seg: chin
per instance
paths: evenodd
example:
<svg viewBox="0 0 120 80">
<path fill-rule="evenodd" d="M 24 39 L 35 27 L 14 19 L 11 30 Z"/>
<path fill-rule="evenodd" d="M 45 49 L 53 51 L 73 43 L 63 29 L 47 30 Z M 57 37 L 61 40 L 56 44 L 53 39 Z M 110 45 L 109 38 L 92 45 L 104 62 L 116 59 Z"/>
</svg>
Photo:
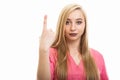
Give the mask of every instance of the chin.
<svg viewBox="0 0 120 80">
<path fill-rule="evenodd" d="M 79 39 L 80 38 L 74 37 L 70 38 L 72 37 L 68 38 L 68 40 L 73 41 L 75 41 Z"/>
</svg>

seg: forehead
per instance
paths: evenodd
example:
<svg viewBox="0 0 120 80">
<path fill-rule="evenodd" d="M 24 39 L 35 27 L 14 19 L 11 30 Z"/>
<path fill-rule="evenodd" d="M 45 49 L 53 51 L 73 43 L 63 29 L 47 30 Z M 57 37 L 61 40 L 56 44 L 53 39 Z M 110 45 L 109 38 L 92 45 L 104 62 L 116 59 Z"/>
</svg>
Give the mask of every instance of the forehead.
<svg viewBox="0 0 120 80">
<path fill-rule="evenodd" d="M 84 19 L 84 15 L 82 11 L 80 10 L 75 10 L 71 12 L 68 16 L 69 19 L 75 19 L 79 18 Z"/>
</svg>

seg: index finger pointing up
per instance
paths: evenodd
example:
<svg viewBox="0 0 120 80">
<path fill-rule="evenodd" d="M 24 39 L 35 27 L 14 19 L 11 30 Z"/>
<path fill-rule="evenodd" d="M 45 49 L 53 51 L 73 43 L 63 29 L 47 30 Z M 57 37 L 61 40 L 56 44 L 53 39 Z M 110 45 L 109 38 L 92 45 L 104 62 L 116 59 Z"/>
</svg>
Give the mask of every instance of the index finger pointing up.
<svg viewBox="0 0 120 80">
<path fill-rule="evenodd" d="M 46 30 L 47 28 L 47 15 L 45 15 L 44 18 L 43 26 L 43 30 Z"/>
</svg>

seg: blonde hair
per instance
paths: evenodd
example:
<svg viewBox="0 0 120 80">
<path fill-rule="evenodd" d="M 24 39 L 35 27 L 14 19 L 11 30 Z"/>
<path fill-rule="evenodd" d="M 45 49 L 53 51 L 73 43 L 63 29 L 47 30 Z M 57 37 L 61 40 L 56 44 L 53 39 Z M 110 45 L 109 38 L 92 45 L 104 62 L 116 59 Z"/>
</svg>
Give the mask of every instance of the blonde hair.
<svg viewBox="0 0 120 80">
<path fill-rule="evenodd" d="M 67 78 L 67 53 L 68 49 L 65 38 L 64 33 L 64 25 L 68 16 L 71 12 L 75 10 L 79 10 L 83 13 L 85 20 L 85 28 L 83 33 L 81 37 L 81 41 L 79 45 L 80 47 L 79 51 L 80 51 L 82 58 L 85 72 L 86 78 L 86 80 L 99 80 L 98 71 L 95 63 L 91 55 L 90 54 L 89 48 L 88 46 L 87 31 L 87 23 L 86 16 L 80 5 L 76 4 L 70 4 L 66 6 L 65 6 L 61 12 L 61 13 L 58 20 L 57 27 L 56 36 L 55 40 L 52 45 L 51 47 L 56 48 L 58 52 L 57 57 L 57 59 L 55 71 L 55 75 L 57 80 L 66 80 Z"/>
</svg>

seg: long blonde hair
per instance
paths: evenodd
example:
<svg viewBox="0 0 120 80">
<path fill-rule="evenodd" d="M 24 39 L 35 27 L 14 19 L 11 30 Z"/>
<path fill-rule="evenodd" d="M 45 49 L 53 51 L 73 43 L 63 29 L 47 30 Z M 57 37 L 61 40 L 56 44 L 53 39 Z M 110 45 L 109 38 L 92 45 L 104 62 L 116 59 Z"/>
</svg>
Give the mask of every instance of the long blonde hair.
<svg viewBox="0 0 120 80">
<path fill-rule="evenodd" d="M 67 6 L 62 9 L 64 10 L 62 10 L 58 20 L 57 27 L 56 36 L 55 40 L 52 45 L 51 47 L 56 48 L 58 52 L 57 57 L 55 72 L 56 79 L 59 80 L 66 80 L 67 78 L 67 53 L 68 49 L 65 38 L 64 33 L 64 25 L 69 14 L 73 11 L 77 9 L 78 10 L 82 11 L 83 14 L 85 19 L 85 29 L 81 37 L 81 41 L 79 45 L 80 47 L 79 51 L 80 51 L 82 58 L 84 66 L 85 73 L 86 77 L 86 80 L 99 80 L 98 71 L 95 63 L 91 55 L 90 54 L 89 48 L 88 46 L 87 31 L 87 23 L 86 16 L 80 5 L 76 4 L 71 4 L 67 5 Z"/>
</svg>

